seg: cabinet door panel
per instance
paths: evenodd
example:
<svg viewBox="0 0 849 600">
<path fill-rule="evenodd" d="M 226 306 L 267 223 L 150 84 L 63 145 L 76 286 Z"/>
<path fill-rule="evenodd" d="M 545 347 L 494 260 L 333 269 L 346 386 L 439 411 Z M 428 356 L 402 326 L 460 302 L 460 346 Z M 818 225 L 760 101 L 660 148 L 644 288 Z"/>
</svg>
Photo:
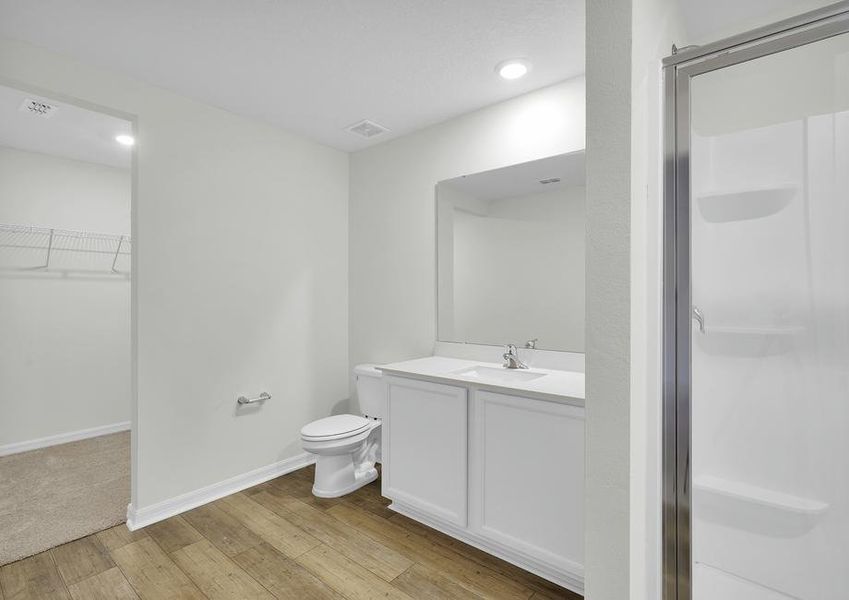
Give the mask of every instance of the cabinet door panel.
<svg viewBox="0 0 849 600">
<path fill-rule="evenodd" d="M 387 381 L 388 391 L 388 406 L 384 441 L 387 445 L 384 481 L 384 495 L 457 525 L 465 527 L 467 523 L 467 412 L 467 392 L 464 388 L 406 379 L 390 377 Z"/>
<path fill-rule="evenodd" d="M 584 409 L 558 403 L 479 391 L 475 394 L 474 417 L 475 428 L 471 462 L 472 482 L 472 528 L 476 533 L 573 573 L 582 571 L 584 535 L 583 526 L 584 470 Z"/>
</svg>

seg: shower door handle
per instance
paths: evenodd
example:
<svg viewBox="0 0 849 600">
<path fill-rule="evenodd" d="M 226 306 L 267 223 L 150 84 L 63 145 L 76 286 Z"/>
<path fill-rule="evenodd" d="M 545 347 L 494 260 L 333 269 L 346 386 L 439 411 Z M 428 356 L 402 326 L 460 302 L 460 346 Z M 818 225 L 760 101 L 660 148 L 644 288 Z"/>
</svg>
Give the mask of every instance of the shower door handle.
<svg viewBox="0 0 849 600">
<path fill-rule="evenodd" d="M 692 309 L 692 314 L 693 318 L 698 322 L 699 328 L 700 333 L 705 334 L 705 320 L 704 315 L 700 308 L 694 305 Z"/>
</svg>

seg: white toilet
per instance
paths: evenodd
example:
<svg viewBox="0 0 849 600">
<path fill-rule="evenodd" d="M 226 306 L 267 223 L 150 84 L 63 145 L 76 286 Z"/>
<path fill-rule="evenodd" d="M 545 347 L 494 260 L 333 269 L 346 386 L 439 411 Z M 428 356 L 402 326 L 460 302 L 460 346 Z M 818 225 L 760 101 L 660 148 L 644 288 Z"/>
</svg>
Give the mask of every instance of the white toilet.
<svg viewBox="0 0 849 600">
<path fill-rule="evenodd" d="M 327 498 L 338 497 L 349 493 L 377 479 L 378 473 L 374 465 L 380 460 L 380 425 L 384 412 L 385 394 L 381 372 L 372 365 L 357 365 L 354 369 L 359 404 L 364 416 L 347 414 L 331 416 L 311 422 L 302 428 L 301 435 L 303 449 L 316 455 L 315 479 L 312 491 L 315 496 Z"/>
</svg>

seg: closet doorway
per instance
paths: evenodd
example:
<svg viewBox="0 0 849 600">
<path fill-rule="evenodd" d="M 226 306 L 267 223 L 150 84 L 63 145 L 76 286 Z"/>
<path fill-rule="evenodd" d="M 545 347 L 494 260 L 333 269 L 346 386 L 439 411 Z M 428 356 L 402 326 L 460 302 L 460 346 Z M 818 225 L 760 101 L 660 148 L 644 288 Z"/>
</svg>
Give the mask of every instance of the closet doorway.
<svg viewBox="0 0 849 600">
<path fill-rule="evenodd" d="M 47 94 L 0 84 L 0 364 L 0 566 L 124 522 L 131 489 L 131 425 L 133 410 L 131 307 L 132 238 L 131 212 L 134 130 L 133 120 Z"/>
</svg>

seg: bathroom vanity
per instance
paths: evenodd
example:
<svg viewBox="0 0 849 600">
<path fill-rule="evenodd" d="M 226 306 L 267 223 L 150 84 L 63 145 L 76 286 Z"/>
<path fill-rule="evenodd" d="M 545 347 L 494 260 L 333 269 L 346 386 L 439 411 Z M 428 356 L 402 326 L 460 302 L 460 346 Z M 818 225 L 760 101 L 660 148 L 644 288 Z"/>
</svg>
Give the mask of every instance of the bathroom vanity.
<svg viewBox="0 0 849 600">
<path fill-rule="evenodd" d="M 585 297 L 585 174 L 584 152 L 572 152 L 441 181 L 436 183 L 437 317 L 436 356 L 380 366 L 386 398 L 382 423 L 382 494 L 393 501 L 390 508 L 572 590 L 583 593 L 585 411 L 583 366 Z M 531 368 L 506 368 L 498 361 L 503 351 L 506 364 L 521 367 L 528 361 Z M 536 368 L 542 365 L 575 371 Z"/>
<path fill-rule="evenodd" d="M 383 456 L 382 494 L 393 501 L 390 508 L 579 593 L 583 591 L 584 499 L 584 373 L 541 369 L 504 369 L 501 364 L 435 356 L 380 366 L 385 384 L 387 402 L 382 434 Z"/>
</svg>

